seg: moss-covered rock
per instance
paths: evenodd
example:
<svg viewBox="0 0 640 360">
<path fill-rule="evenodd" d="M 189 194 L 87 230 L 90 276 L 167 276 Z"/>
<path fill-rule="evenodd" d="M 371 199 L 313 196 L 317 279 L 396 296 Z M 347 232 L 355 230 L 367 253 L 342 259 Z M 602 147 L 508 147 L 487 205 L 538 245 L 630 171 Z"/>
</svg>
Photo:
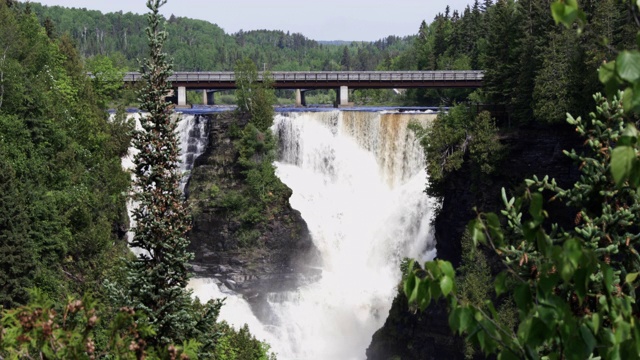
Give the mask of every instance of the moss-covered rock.
<svg viewBox="0 0 640 360">
<path fill-rule="evenodd" d="M 193 268 L 197 275 L 217 278 L 226 287 L 252 298 L 266 292 L 289 289 L 315 273 L 312 267 L 317 252 L 311 240 L 307 226 L 299 212 L 291 208 L 289 201 L 292 191 L 275 176 L 273 167 L 268 159 L 255 155 L 247 157 L 247 136 L 252 144 L 259 148 L 269 134 L 245 132 L 247 120 L 234 113 L 210 114 L 209 143 L 204 153 L 196 161 L 186 190 L 193 215 L 193 227 L 190 233 L 191 249 L 195 254 Z M 254 160 L 253 165 L 246 164 Z"/>
</svg>

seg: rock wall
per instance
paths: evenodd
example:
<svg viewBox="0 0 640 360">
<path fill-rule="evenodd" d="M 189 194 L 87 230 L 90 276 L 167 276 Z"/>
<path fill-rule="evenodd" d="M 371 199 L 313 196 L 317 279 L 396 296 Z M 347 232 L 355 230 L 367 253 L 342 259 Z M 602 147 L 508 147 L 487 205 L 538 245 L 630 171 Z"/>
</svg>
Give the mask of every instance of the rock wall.
<svg viewBox="0 0 640 360">
<path fill-rule="evenodd" d="M 437 254 L 438 258 L 450 261 L 457 267 L 461 260 L 461 247 L 460 240 L 466 226 L 475 215 L 472 209 L 476 206 L 483 211 L 497 211 L 501 209 L 500 191 L 503 186 L 508 192 L 517 191 L 525 178 L 548 175 L 557 179 L 559 186 L 568 187 L 577 180 L 579 172 L 576 166 L 561 150 L 580 149 L 582 141 L 569 125 L 559 125 L 554 127 L 524 128 L 504 136 L 501 141 L 505 146 L 505 157 L 492 178 L 481 183 L 476 183 L 468 174 L 468 170 L 463 167 L 447 185 L 441 208 L 434 221 Z M 448 317 L 444 303 L 433 304 L 423 313 L 412 311 L 407 305 L 407 298 L 400 292 L 394 301 L 385 325 L 374 334 L 371 345 L 367 350 L 367 358 L 373 360 L 404 359 L 463 359 L 464 344 L 462 339 L 453 335 L 448 326 Z M 561 223 L 570 221 L 572 217 L 570 211 L 563 207 L 547 209 L 555 219 L 560 218 Z"/>
<path fill-rule="evenodd" d="M 312 242 L 305 222 L 298 211 L 292 209 L 288 201 L 291 194 L 290 189 L 284 196 L 273 200 L 268 220 L 255 224 L 249 229 L 230 213 L 229 208 L 221 205 L 221 197 L 231 192 L 240 193 L 246 185 L 241 167 L 237 164 L 238 154 L 234 146 L 234 137 L 246 123 L 246 119 L 238 119 L 233 112 L 209 115 L 209 143 L 204 153 L 196 160 L 186 191 L 193 214 L 193 226 L 188 236 L 191 242 L 190 249 L 196 254 L 192 265 L 196 276 L 216 278 L 222 286 L 243 294 L 250 300 L 257 298 L 267 290 L 271 292 L 290 288 L 314 275 L 313 267 L 316 251 Z"/>
</svg>

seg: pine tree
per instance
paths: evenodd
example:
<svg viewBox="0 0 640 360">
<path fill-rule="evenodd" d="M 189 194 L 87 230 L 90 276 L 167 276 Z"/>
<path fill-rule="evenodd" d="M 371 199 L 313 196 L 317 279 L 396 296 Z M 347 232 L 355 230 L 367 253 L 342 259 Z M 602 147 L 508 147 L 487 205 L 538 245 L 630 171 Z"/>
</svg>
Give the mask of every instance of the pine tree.
<svg viewBox="0 0 640 360">
<path fill-rule="evenodd" d="M 147 0 L 147 6 L 150 10 L 146 32 L 149 44 L 149 57 L 143 62 L 141 71 L 144 83 L 139 95 L 142 110 L 148 113 L 140 118 L 141 130 L 134 133 L 133 144 L 140 152 L 134 156 L 135 171 L 134 198 L 140 205 L 132 214 L 136 223 L 135 232 L 131 245 L 145 251 L 129 266 L 130 293 L 137 309 L 144 311 L 148 316 L 157 333 L 152 342 L 167 344 L 183 338 L 193 324 L 189 315 L 190 297 L 185 289 L 189 277 L 187 263 L 193 256 L 187 250 L 188 241 L 185 236 L 189 226 L 187 211 L 179 187 L 179 146 L 176 134 L 176 120 L 171 117 L 172 106 L 164 100 L 170 88 L 168 79 L 172 72 L 172 65 L 163 49 L 167 34 L 161 26 L 162 18 L 158 10 L 167 0 Z"/>
</svg>

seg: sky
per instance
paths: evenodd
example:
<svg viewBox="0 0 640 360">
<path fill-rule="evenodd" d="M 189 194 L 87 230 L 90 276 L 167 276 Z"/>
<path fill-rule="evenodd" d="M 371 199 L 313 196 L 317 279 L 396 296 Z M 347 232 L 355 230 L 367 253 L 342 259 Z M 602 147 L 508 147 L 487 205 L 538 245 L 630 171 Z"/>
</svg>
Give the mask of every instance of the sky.
<svg viewBox="0 0 640 360">
<path fill-rule="evenodd" d="M 444 11 L 447 4 L 453 10 L 463 11 L 467 4 L 472 4 L 474 0 L 451 0 L 445 1 L 423 0 L 259 0 L 169 0 L 167 4 L 160 9 L 167 18 L 172 14 L 176 16 L 205 20 L 216 24 L 229 33 L 260 29 L 289 31 L 293 33 L 301 33 L 312 40 L 329 40 L 374 41 L 391 35 L 402 36 L 417 34 L 421 21 L 431 22 L 437 13 Z M 84 8 L 106 12 L 122 11 L 142 14 L 146 12 L 146 0 L 32 0 L 45 5 Z"/>
</svg>

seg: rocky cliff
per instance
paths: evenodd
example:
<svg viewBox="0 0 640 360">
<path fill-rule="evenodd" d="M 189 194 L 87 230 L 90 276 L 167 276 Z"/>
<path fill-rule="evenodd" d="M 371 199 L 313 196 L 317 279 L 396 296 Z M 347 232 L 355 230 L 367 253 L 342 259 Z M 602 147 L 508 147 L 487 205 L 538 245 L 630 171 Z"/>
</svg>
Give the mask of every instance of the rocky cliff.
<svg viewBox="0 0 640 360">
<path fill-rule="evenodd" d="M 568 187 L 578 178 L 578 168 L 561 151 L 565 149 L 580 149 L 581 141 L 570 126 L 563 125 L 552 128 L 528 128 L 505 134 L 501 140 L 506 148 L 506 155 L 493 177 L 481 183 L 475 183 L 469 176 L 464 167 L 455 175 L 453 181 L 447 184 L 441 208 L 434 221 L 437 254 L 438 258 L 450 261 L 457 267 L 461 260 L 461 238 L 466 225 L 475 215 L 472 209 L 476 206 L 484 211 L 499 211 L 501 207 L 499 194 L 502 187 L 506 188 L 508 192 L 517 191 L 524 179 L 536 175 L 541 176 L 548 175 L 557 179 L 560 186 Z M 462 338 L 453 336 L 448 326 L 448 317 L 445 306 L 441 303 L 433 304 L 423 313 L 411 311 L 407 305 L 407 298 L 400 292 L 394 301 L 385 325 L 374 334 L 371 345 L 367 350 L 367 358 L 373 360 L 404 359 L 464 359 Z M 550 208 L 550 212 L 554 218 L 565 217 L 567 222 L 570 217 L 565 208 Z"/>
<path fill-rule="evenodd" d="M 238 150 L 234 144 L 239 132 L 247 123 L 246 119 L 239 119 L 233 112 L 208 115 L 209 143 L 204 153 L 196 160 L 186 191 L 193 214 L 193 226 L 189 236 L 195 257 L 192 263 L 196 276 L 204 276 L 218 279 L 222 289 L 226 288 L 243 294 L 249 300 L 258 299 L 263 293 L 288 289 L 314 276 L 313 267 L 316 251 L 305 222 L 298 211 L 292 209 L 288 201 L 292 191 L 288 188 L 280 195 L 273 195 L 264 214 L 251 214 L 251 220 L 241 212 L 254 201 L 245 190 L 247 184 L 238 161 Z"/>
</svg>

